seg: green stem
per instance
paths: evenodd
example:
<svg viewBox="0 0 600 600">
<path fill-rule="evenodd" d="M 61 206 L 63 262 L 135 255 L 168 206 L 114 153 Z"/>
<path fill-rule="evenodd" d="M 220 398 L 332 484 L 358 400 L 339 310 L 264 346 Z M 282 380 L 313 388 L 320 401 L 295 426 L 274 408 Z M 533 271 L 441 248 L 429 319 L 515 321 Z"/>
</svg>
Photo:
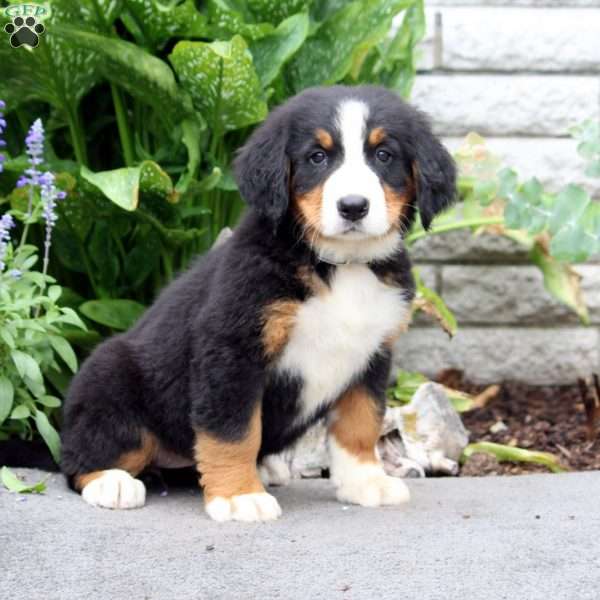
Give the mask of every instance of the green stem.
<svg viewBox="0 0 600 600">
<path fill-rule="evenodd" d="M 67 106 L 67 116 L 71 138 L 72 143 L 76 159 L 78 163 L 88 166 L 87 152 L 80 121 L 77 109 L 71 106 Z"/>
<path fill-rule="evenodd" d="M 112 83 L 110 85 L 117 123 L 121 145 L 126 166 L 132 166 L 135 161 L 135 156 L 133 147 L 133 143 L 127 120 L 125 104 L 121 90 L 116 85 Z"/>
<path fill-rule="evenodd" d="M 412 233 L 405 237 L 405 243 L 410 244 L 428 235 L 432 235 L 444 233 L 455 230 L 473 227 L 498 224 L 504 224 L 504 216 L 501 217 L 494 217 L 467 219 L 431 228 L 429 231 L 423 230 Z"/>
</svg>

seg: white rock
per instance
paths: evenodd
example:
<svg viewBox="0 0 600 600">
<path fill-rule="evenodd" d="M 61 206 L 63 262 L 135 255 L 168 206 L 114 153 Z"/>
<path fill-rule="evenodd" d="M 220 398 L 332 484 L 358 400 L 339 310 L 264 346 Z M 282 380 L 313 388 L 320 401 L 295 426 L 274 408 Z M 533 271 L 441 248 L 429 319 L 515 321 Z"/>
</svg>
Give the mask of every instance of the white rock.
<svg viewBox="0 0 600 600">
<path fill-rule="evenodd" d="M 435 383 L 429 382 L 420 386 L 409 403 L 398 412 L 398 427 L 408 457 L 421 465 L 426 472 L 457 475 L 458 471 L 458 461 L 468 442 L 468 434 L 442 386 Z"/>
</svg>

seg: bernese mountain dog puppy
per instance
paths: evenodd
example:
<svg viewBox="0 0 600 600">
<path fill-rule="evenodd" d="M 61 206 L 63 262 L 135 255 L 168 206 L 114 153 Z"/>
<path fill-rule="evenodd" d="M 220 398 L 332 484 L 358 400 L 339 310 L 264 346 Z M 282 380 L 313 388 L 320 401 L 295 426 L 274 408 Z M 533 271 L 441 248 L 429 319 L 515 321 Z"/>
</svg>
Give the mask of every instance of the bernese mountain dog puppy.
<svg viewBox="0 0 600 600">
<path fill-rule="evenodd" d="M 328 422 L 331 477 L 339 500 L 366 506 L 394 505 L 407 501 L 410 493 L 403 481 L 385 474 L 375 449 L 385 408 L 392 344 L 408 324 L 414 289 L 410 263 L 402 241 L 418 210 L 425 228 L 455 197 L 455 168 L 452 158 L 433 134 L 425 116 L 382 87 L 333 87 L 308 89 L 272 112 L 237 155 L 234 171 L 240 192 L 250 208 L 232 236 L 202 257 L 176 279 L 163 292 L 132 329 L 99 345 L 73 380 L 65 403 L 62 433 L 62 471 L 89 504 L 110 508 L 135 508 L 145 504 L 145 486 L 137 477 L 145 467 L 196 465 L 207 514 L 216 521 L 253 521 L 277 519 L 282 512 L 276 499 L 266 491 L 257 466 L 266 458 L 285 449 L 323 416 Z"/>
</svg>

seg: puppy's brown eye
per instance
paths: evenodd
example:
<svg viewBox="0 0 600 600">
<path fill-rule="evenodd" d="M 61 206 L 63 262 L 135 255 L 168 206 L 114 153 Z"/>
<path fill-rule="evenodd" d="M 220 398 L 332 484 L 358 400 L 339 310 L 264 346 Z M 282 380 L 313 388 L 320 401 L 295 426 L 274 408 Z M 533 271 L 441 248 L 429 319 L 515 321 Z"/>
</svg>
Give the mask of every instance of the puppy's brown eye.
<svg viewBox="0 0 600 600">
<path fill-rule="evenodd" d="M 391 154 L 388 152 L 384 150 L 380 149 L 381 150 L 377 150 L 376 155 L 377 158 L 380 162 L 385 163 L 389 162 L 391 158 Z"/>
<path fill-rule="evenodd" d="M 321 164 L 325 161 L 327 157 L 324 151 L 317 151 L 312 154 L 311 154 L 309 158 L 310 162 L 316 165 Z"/>
</svg>

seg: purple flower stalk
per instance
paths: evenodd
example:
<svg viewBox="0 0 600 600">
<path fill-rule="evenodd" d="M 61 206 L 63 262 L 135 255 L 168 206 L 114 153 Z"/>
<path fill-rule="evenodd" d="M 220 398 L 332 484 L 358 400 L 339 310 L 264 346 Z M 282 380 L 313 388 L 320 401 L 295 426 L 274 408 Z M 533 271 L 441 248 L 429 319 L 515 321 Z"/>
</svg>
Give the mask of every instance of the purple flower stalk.
<svg viewBox="0 0 600 600">
<path fill-rule="evenodd" d="M 38 177 L 41 188 L 41 196 L 43 207 L 43 216 L 46 223 L 46 234 L 44 246 L 43 273 L 47 272 L 51 243 L 52 231 L 58 217 L 56 211 L 56 201 L 64 199 L 67 193 L 58 190 L 55 185 L 55 176 L 50 172 L 46 172 Z"/>
<path fill-rule="evenodd" d="M 5 147 L 7 143 L 2 139 L 2 135 L 6 127 L 6 121 L 4 118 L 3 110 L 5 107 L 5 103 L 0 99 L 0 148 Z M 5 160 L 5 156 L 0 153 L 0 173 L 4 172 L 3 171 L 3 163 Z"/>
<path fill-rule="evenodd" d="M 14 227 L 15 223 L 11 215 L 5 213 L 0 219 L 0 272 L 2 272 L 6 266 L 4 261 L 8 244 L 10 240 L 10 229 Z"/>
<path fill-rule="evenodd" d="M 26 185 L 38 186 L 39 184 L 40 173 L 37 167 L 43 162 L 44 138 L 44 129 L 41 119 L 38 118 L 32 125 L 26 138 L 26 143 L 29 167 L 17 182 L 17 187 L 23 187 Z"/>
</svg>

